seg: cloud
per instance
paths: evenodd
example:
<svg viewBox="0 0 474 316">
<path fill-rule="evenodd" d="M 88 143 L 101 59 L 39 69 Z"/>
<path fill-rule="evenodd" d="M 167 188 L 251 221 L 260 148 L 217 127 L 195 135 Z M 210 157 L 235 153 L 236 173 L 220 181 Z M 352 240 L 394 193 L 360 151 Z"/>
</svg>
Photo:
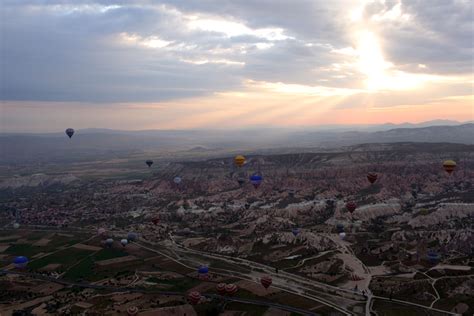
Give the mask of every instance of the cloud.
<svg viewBox="0 0 474 316">
<path fill-rule="evenodd" d="M 272 103 L 255 110 L 288 114 L 289 110 L 277 98 L 291 99 L 291 94 L 303 105 L 293 108 L 309 115 L 365 106 L 368 95 L 379 107 L 431 102 L 433 92 L 438 99 L 470 94 L 467 82 L 472 84 L 473 64 L 473 42 L 472 1 L 444 0 L 423 1 L 411 0 L 332 1 L 330 6 L 325 1 L 241 0 L 202 0 L 124 1 L 88 0 L 79 2 L 70 0 L 32 1 L 0 0 L 1 12 L 0 21 L 1 35 L 0 56 L 1 76 L 0 99 L 15 101 L 42 101 L 72 104 L 80 108 L 82 104 L 110 105 L 114 103 L 131 105 L 165 103 L 181 109 L 167 112 L 169 120 L 178 120 L 173 114 L 186 112 L 188 103 L 234 95 L 249 95 L 255 98 L 257 89 Z M 204 110 L 198 114 L 203 123 L 208 113 Z M 246 108 L 239 116 L 254 112 Z M 223 118 L 225 107 L 219 113 Z"/>
</svg>

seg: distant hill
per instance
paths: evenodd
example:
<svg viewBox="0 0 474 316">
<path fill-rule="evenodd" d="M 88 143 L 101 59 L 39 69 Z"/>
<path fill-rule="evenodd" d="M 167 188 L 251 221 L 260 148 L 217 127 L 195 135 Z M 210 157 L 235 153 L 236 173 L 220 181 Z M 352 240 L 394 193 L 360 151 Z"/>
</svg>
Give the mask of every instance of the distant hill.
<svg viewBox="0 0 474 316">
<path fill-rule="evenodd" d="M 299 148 L 312 148 L 317 147 L 332 148 L 368 143 L 417 142 L 474 144 L 474 123 L 450 126 L 446 125 L 415 128 L 396 128 L 383 131 L 370 132 L 366 131 L 315 131 L 275 129 L 257 129 L 237 131 L 190 130 L 164 131 L 117 131 L 100 129 L 79 131 L 69 140 L 65 135 L 53 134 L 0 134 L 0 164 L 45 163 L 55 163 L 69 161 L 84 161 L 117 158 L 125 158 L 146 152 L 167 152 L 186 151 L 190 153 L 212 152 L 217 149 L 231 152 L 242 151 L 271 150 L 277 153 L 278 149 Z"/>
</svg>

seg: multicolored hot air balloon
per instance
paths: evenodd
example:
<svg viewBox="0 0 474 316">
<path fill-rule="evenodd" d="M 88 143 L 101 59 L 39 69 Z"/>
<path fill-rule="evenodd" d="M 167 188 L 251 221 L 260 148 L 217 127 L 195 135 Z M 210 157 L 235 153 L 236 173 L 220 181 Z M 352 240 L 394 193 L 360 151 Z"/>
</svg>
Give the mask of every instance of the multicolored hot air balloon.
<svg viewBox="0 0 474 316">
<path fill-rule="evenodd" d="M 138 314 L 138 308 L 135 306 L 131 306 L 127 308 L 127 313 L 129 316 L 133 316 Z"/>
<path fill-rule="evenodd" d="M 121 241 L 120 241 L 123 247 L 124 247 L 128 244 L 128 240 L 126 239 L 121 239 Z"/>
<path fill-rule="evenodd" d="M 256 188 L 258 188 L 261 184 L 263 180 L 263 177 L 260 175 L 258 174 L 254 174 L 250 176 L 250 181 L 252 185 Z"/>
<path fill-rule="evenodd" d="M 65 131 L 66 135 L 70 138 L 74 135 L 75 132 L 74 129 L 70 128 L 67 128 Z"/>
<path fill-rule="evenodd" d="M 151 164 L 152 166 L 154 162 L 151 160 L 146 160 L 145 163 L 149 166 L 147 167 L 151 167 Z"/>
<path fill-rule="evenodd" d="M 21 269 L 26 267 L 29 261 L 29 259 L 27 257 L 23 256 L 18 256 L 14 258 L 13 263 L 15 267 L 16 268 Z"/>
<path fill-rule="evenodd" d="M 352 201 L 351 201 L 347 203 L 346 204 L 346 209 L 351 213 L 353 213 L 357 207 L 356 203 Z"/>
<path fill-rule="evenodd" d="M 242 167 L 245 163 L 246 162 L 246 158 L 245 157 L 241 155 L 237 155 L 234 159 L 235 166 L 236 164 L 238 167 Z"/>
<path fill-rule="evenodd" d="M 456 162 L 452 160 L 447 160 L 443 162 L 443 167 L 445 171 L 449 174 L 450 174 L 455 170 L 456 166 Z"/>
<path fill-rule="evenodd" d="M 226 293 L 226 284 L 224 283 L 220 283 L 216 285 L 216 289 L 218 293 L 218 294 L 223 295 Z"/>
<path fill-rule="evenodd" d="M 228 284 L 225 286 L 225 290 L 226 294 L 231 295 L 235 295 L 233 294 L 237 293 L 238 289 L 237 285 L 233 284 Z"/>
<path fill-rule="evenodd" d="M 201 296 L 200 292 L 196 291 L 193 291 L 189 293 L 187 298 L 190 304 L 195 305 L 199 303 L 201 299 Z"/>
<path fill-rule="evenodd" d="M 375 183 L 378 177 L 378 175 L 377 174 L 373 172 L 369 172 L 367 175 L 367 177 L 368 181 L 372 184 Z"/>
<path fill-rule="evenodd" d="M 268 288 L 272 283 L 272 278 L 268 275 L 263 276 L 260 280 L 261 284 L 266 288 L 264 289 L 268 289 Z"/>
<path fill-rule="evenodd" d="M 200 266 L 198 269 L 198 274 L 199 278 L 203 280 L 207 280 L 209 277 L 209 273 L 208 275 L 209 269 L 207 266 Z"/>
</svg>

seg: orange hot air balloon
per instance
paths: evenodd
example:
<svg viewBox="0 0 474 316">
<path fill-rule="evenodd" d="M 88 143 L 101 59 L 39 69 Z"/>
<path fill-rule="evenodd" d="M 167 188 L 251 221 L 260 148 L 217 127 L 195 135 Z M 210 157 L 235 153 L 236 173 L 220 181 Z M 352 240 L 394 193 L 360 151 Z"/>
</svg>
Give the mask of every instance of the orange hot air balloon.
<svg viewBox="0 0 474 316">
<path fill-rule="evenodd" d="M 268 288 L 272 283 L 272 278 L 268 275 L 266 275 L 262 277 L 260 281 L 263 286 L 267 289 L 268 289 Z"/>
<path fill-rule="evenodd" d="M 449 174 L 450 174 L 455 170 L 456 166 L 456 162 L 452 160 L 447 160 L 443 162 L 443 167 L 445 171 Z"/>
<path fill-rule="evenodd" d="M 246 159 L 245 157 L 241 155 L 237 155 L 234 159 L 234 162 L 238 167 L 242 167 L 245 163 Z"/>
<path fill-rule="evenodd" d="M 369 172 L 367 175 L 367 177 L 368 181 L 372 184 L 376 181 L 378 176 L 377 174 L 373 172 Z"/>
</svg>

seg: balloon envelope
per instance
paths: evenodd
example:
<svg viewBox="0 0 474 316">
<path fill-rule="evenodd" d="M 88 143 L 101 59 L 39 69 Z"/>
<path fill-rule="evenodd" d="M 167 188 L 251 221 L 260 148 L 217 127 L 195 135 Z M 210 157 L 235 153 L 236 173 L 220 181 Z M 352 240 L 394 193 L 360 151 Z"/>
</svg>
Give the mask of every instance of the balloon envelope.
<svg viewBox="0 0 474 316">
<path fill-rule="evenodd" d="M 341 239 L 345 239 L 346 235 L 346 233 L 345 232 L 341 232 L 340 234 L 339 232 L 339 236 Z"/>
<path fill-rule="evenodd" d="M 378 176 L 377 174 L 373 172 L 369 172 L 367 175 L 367 177 L 368 181 L 372 184 L 377 180 Z"/>
<path fill-rule="evenodd" d="M 137 234 L 133 232 L 129 232 L 127 235 L 127 239 L 130 241 L 136 241 L 138 239 L 138 235 Z"/>
<path fill-rule="evenodd" d="M 188 300 L 192 305 L 196 305 L 200 301 L 201 297 L 201 295 L 200 293 L 196 291 L 193 291 L 188 294 Z"/>
<path fill-rule="evenodd" d="M 122 245 L 125 246 L 128 244 L 128 240 L 126 239 L 122 239 L 121 242 Z"/>
<path fill-rule="evenodd" d="M 294 228 L 293 227 L 292 232 L 295 237 L 300 233 L 300 229 L 298 228 Z"/>
<path fill-rule="evenodd" d="M 251 176 L 250 177 L 250 181 L 252 185 L 256 188 L 258 188 L 263 180 L 263 177 L 261 175 L 255 174 Z"/>
<path fill-rule="evenodd" d="M 224 283 L 220 283 L 216 285 L 216 289 L 219 294 L 222 295 L 226 293 L 226 284 Z"/>
<path fill-rule="evenodd" d="M 13 263 L 16 268 L 24 268 L 28 264 L 29 260 L 27 257 L 23 256 L 18 256 L 14 259 Z"/>
<path fill-rule="evenodd" d="M 242 167 L 244 164 L 246 160 L 246 158 L 245 157 L 241 155 L 237 155 L 234 159 L 234 162 L 238 167 Z"/>
<path fill-rule="evenodd" d="M 67 128 L 65 132 L 70 139 L 73 135 L 75 131 L 73 131 L 75 130 L 71 128 Z"/>
<path fill-rule="evenodd" d="M 173 179 L 173 180 L 175 184 L 180 184 L 182 180 L 181 177 L 178 176 Z"/>
<path fill-rule="evenodd" d="M 443 166 L 444 170 L 450 174 L 451 173 L 455 170 L 456 166 L 456 162 L 452 160 L 447 160 L 443 162 Z"/>
<path fill-rule="evenodd" d="M 18 229 L 20 226 L 20 224 L 15 222 L 13 225 L 14 230 L 15 229 Z"/>
<path fill-rule="evenodd" d="M 346 205 L 346 209 L 351 213 L 353 213 L 357 207 L 358 206 L 354 203 L 356 202 L 351 202 L 353 201 L 349 202 Z"/>
<path fill-rule="evenodd" d="M 146 162 L 145 163 L 149 166 L 147 167 L 152 167 L 150 166 L 154 163 L 153 162 L 152 160 L 146 160 Z"/>
<path fill-rule="evenodd" d="M 138 313 L 138 308 L 135 306 L 131 306 L 127 308 L 127 314 L 130 316 L 137 315 Z"/>
<path fill-rule="evenodd" d="M 261 284 L 267 289 L 272 283 L 272 278 L 270 276 L 266 275 L 267 276 L 263 276 L 260 281 L 261 281 Z"/>
</svg>

